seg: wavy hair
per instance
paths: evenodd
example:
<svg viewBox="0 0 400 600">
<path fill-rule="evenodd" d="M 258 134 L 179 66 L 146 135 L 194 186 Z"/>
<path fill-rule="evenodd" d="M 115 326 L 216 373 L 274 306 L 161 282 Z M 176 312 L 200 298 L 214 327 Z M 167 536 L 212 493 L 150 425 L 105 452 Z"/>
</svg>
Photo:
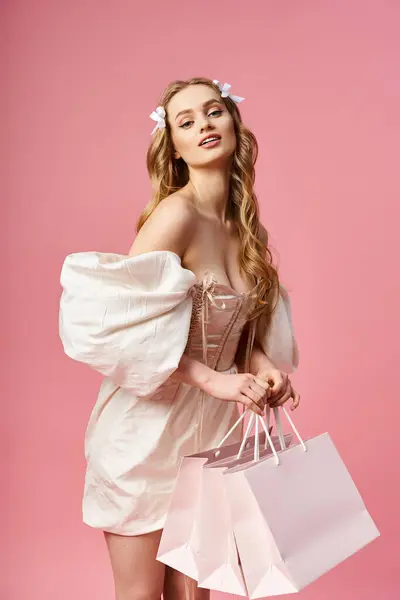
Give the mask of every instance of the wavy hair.
<svg viewBox="0 0 400 600">
<path fill-rule="evenodd" d="M 230 190 L 227 214 L 234 221 L 238 231 L 240 240 L 239 263 L 240 272 L 247 275 L 254 284 L 254 288 L 258 301 L 254 310 L 250 316 L 250 321 L 262 314 L 268 326 L 279 292 L 279 279 L 277 270 L 273 264 L 273 259 L 268 242 L 268 233 L 264 231 L 260 239 L 259 205 L 254 191 L 255 165 L 258 154 L 258 143 L 253 133 L 244 125 L 237 104 L 230 98 L 221 98 L 232 117 L 237 141 L 230 173 Z M 166 118 L 166 126 L 163 130 L 158 129 L 153 136 L 147 154 L 147 167 L 152 187 L 152 197 L 139 217 L 136 226 L 137 233 L 161 201 L 186 185 L 189 180 L 188 167 L 182 158 L 174 158 L 170 127 Z M 219 88 L 212 80 L 205 78 L 195 78 L 185 81 L 177 80 L 170 83 L 161 96 L 159 104 L 166 110 L 171 98 L 180 91 L 191 85 L 205 84 L 220 94 Z"/>
</svg>

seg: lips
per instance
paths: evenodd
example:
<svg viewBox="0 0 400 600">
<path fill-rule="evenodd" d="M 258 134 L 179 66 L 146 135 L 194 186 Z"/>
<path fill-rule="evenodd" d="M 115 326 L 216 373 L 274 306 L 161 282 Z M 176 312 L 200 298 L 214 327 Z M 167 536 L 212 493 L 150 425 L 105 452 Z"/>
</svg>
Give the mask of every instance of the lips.
<svg viewBox="0 0 400 600">
<path fill-rule="evenodd" d="M 209 134 L 209 135 L 203 138 L 199 144 L 199 146 L 203 145 L 204 142 L 209 139 L 221 139 L 221 136 L 218 134 Z"/>
</svg>

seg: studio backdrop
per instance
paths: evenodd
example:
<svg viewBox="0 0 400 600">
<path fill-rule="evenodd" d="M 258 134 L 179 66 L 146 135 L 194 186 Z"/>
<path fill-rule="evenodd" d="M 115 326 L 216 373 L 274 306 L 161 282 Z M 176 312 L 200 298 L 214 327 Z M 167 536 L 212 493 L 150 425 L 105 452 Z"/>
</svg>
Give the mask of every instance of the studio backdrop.
<svg viewBox="0 0 400 600">
<path fill-rule="evenodd" d="M 100 2 L 93 0 L 6 0 L 1 3 L 3 161 L 1 182 L 2 346 L 1 442 L 4 469 L 2 501 L 3 541 L 0 597 L 4 600 L 109 600 L 114 597 L 112 574 L 102 534 L 81 523 L 81 502 L 85 464 L 83 442 L 87 423 L 102 376 L 65 356 L 58 336 L 59 274 L 66 254 L 93 250 L 127 253 L 135 235 L 135 222 L 151 195 L 144 159 L 154 124 L 149 118 L 163 88 L 172 80 L 203 76 L 232 84 L 232 91 L 246 98 L 239 110 L 259 142 L 256 184 L 262 221 L 269 231 L 283 281 L 291 294 L 294 323 L 300 350 L 300 365 L 292 380 L 303 398 L 295 422 L 306 438 L 329 431 L 381 533 L 380 538 L 297 595 L 305 600 L 392 600 L 400 597 L 398 560 L 399 532 L 399 433 L 400 409 L 398 385 L 400 280 L 399 273 L 400 2 L 376 0 L 271 0 L 146 3 L 122 0 Z M 213 594 L 213 600 L 223 600 L 224 594 Z"/>
</svg>

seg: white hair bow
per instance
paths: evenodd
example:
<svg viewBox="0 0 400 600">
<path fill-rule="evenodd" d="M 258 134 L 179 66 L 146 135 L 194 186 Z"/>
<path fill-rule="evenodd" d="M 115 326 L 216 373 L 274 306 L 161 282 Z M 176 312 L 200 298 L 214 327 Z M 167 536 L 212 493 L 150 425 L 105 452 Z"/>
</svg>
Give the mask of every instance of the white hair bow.
<svg viewBox="0 0 400 600">
<path fill-rule="evenodd" d="M 230 97 L 235 103 L 239 103 L 243 101 L 245 98 L 238 96 L 232 95 L 229 91 L 231 87 L 231 85 L 227 83 L 222 84 L 222 83 L 217 80 L 213 80 L 213 83 L 216 84 L 221 92 L 221 96 L 224 98 L 226 97 Z"/>
<path fill-rule="evenodd" d="M 151 134 L 152 134 L 158 129 L 164 129 L 166 126 L 165 118 L 166 114 L 165 110 L 163 106 L 158 106 L 155 111 L 154 111 L 150 114 L 150 118 L 156 121 L 156 125 L 153 130 Z"/>
</svg>

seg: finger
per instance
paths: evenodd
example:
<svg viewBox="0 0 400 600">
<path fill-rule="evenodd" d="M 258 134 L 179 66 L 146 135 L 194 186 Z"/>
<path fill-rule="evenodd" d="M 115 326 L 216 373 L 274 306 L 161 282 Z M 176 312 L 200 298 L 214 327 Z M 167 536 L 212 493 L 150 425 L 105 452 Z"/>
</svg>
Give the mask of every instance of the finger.
<svg viewBox="0 0 400 600">
<path fill-rule="evenodd" d="M 292 396 L 292 389 L 290 385 L 290 388 L 275 401 L 272 403 L 270 403 L 271 408 L 275 408 L 281 406 L 287 402 Z"/>
<path fill-rule="evenodd" d="M 254 382 L 265 391 L 266 391 L 270 392 L 271 388 L 271 387 L 268 381 L 262 379 L 257 377 L 258 376 L 252 376 L 252 380 L 251 383 Z"/>
<path fill-rule="evenodd" d="M 252 381 L 249 382 L 249 387 L 255 392 L 262 398 L 264 402 L 269 398 L 271 393 L 271 389 L 268 384 L 266 385 L 265 386 L 265 381 L 258 379 L 260 378 L 254 377 Z M 262 382 L 262 385 L 259 383 Z"/>
<path fill-rule="evenodd" d="M 300 396 L 292 387 L 293 393 L 293 400 L 292 404 L 290 408 L 291 410 L 295 410 L 299 405 L 300 401 Z"/>
<path fill-rule="evenodd" d="M 242 403 L 248 408 L 254 412 L 258 415 L 263 416 L 264 413 L 262 409 L 254 402 L 247 396 L 241 393 L 240 398 L 240 402 Z"/>
<path fill-rule="evenodd" d="M 246 389 L 242 389 L 241 393 L 248 397 L 251 401 L 255 403 L 263 410 L 264 410 L 266 400 L 264 397 L 264 393 L 265 395 L 264 389 L 262 392 L 263 396 L 254 391 L 253 391 L 250 387 Z"/>
<path fill-rule="evenodd" d="M 288 381 L 288 378 L 287 374 L 280 371 L 275 371 L 271 377 L 270 379 L 270 383 L 272 391 L 272 394 L 276 394 L 283 390 L 286 390 Z"/>
<path fill-rule="evenodd" d="M 268 404 L 272 407 L 279 401 L 280 401 L 282 397 L 286 394 L 288 390 L 286 389 L 284 389 L 274 394 L 272 392 L 271 395 L 268 399 Z"/>
</svg>

